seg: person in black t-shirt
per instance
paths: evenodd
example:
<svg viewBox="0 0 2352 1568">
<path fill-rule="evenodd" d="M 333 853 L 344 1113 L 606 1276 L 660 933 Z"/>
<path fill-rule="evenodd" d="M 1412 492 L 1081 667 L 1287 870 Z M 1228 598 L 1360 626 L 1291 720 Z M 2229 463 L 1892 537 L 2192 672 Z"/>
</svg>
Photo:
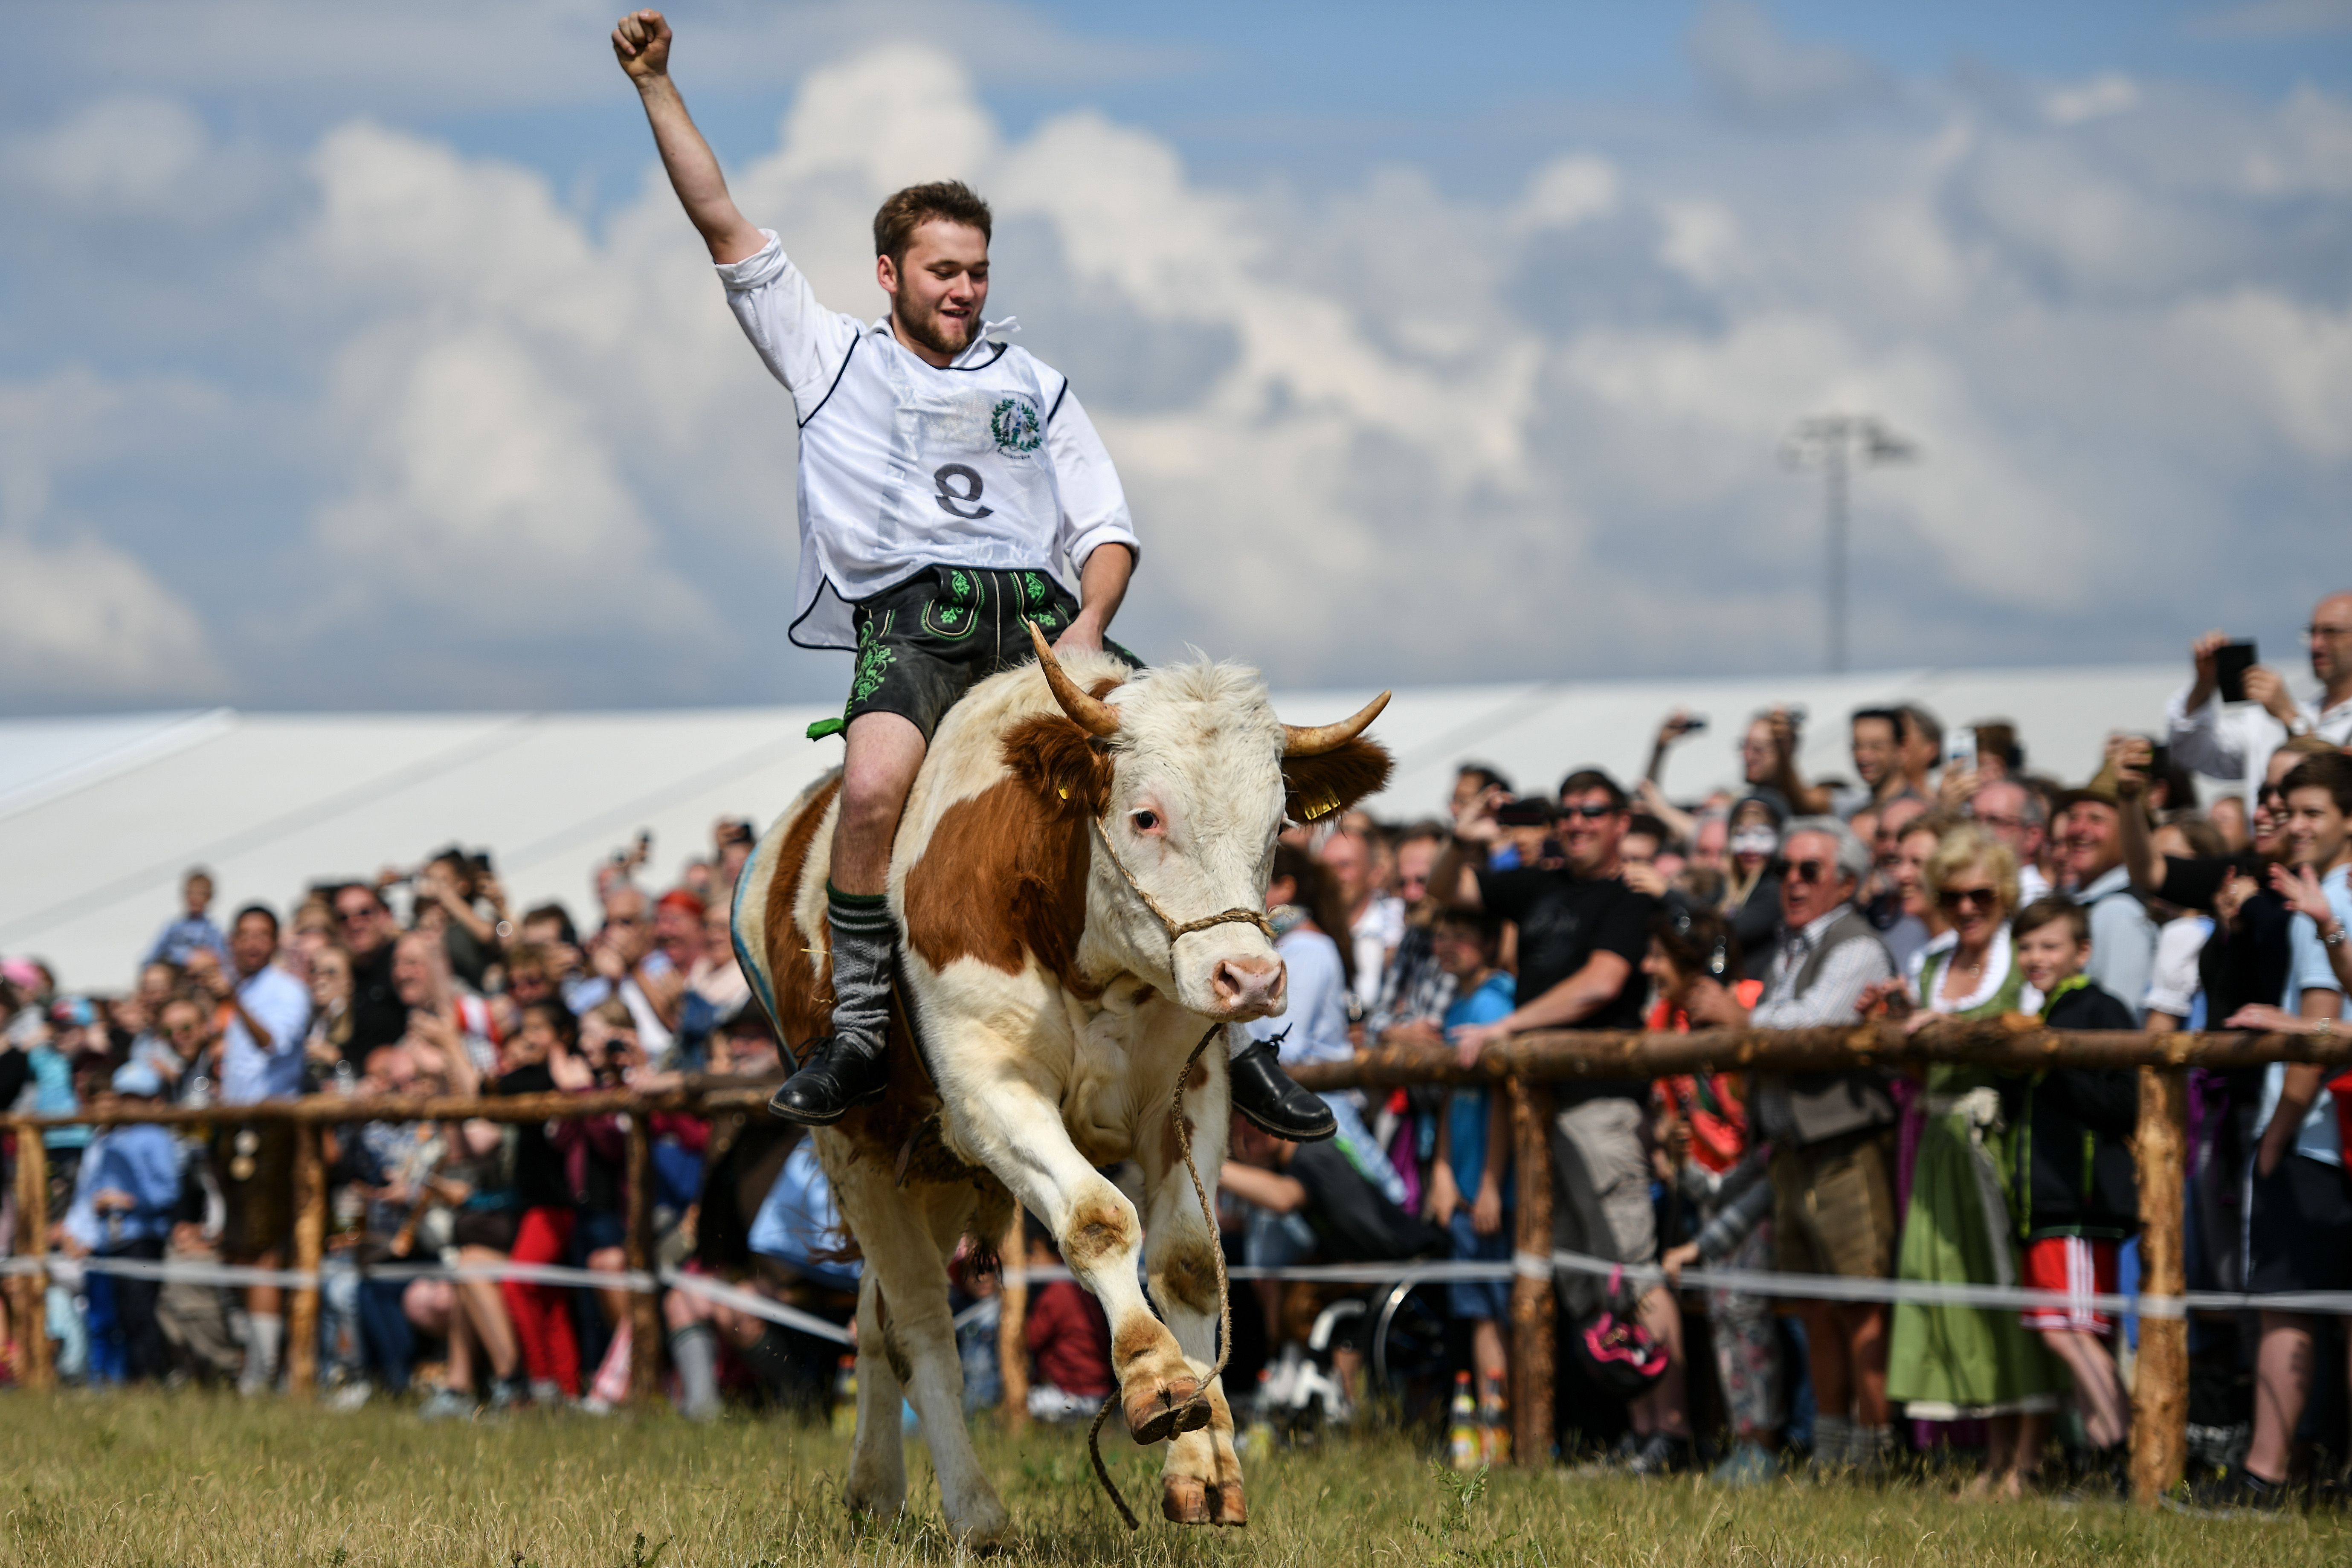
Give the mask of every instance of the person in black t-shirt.
<svg viewBox="0 0 2352 1568">
<path fill-rule="evenodd" d="M 353 1024 L 344 1046 L 345 1059 L 362 1067 L 371 1050 L 398 1041 L 406 1033 L 408 1008 L 398 997 L 391 977 L 394 942 L 399 931 L 378 891 L 366 884 L 354 883 L 334 889 L 332 903 L 341 925 L 343 944 L 352 953 L 352 990 L 349 1004 Z"/>
<path fill-rule="evenodd" d="M 1627 795 L 1599 770 L 1580 770 L 1562 782 L 1557 832 L 1565 868 L 1491 871 L 1477 862 L 1498 832 L 1475 805 L 1458 820 L 1455 843 L 1440 863 L 1431 884 L 1459 903 L 1506 917 L 1517 924 L 1518 1005 L 1494 1024 L 1459 1026 L 1451 1037 L 1462 1061 L 1471 1062 L 1485 1046 L 1538 1028 L 1640 1029 L 1647 984 L 1640 970 L 1657 903 L 1622 882 L 1619 847 L 1630 824 Z M 1554 1247 L 1621 1264 L 1654 1262 L 1658 1248 L 1645 1131 L 1648 1080 L 1585 1079 L 1555 1086 L 1556 1113 L 1550 1133 L 1554 1175 Z M 1651 1289 L 1638 1307 L 1642 1323 L 1670 1350 L 1670 1366 L 1656 1389 L 1633 1403 L 1629 1412 L 1638 1447 L 1631 1468 L 1643 1474 L 1686 1468 L 1694 1457 L 1684 1401 L 1680 1314 L 1663 1288 Z M 1561 1272 L 1557 1286 L 1571 1319 L 1587 1318 L 1603 1303 L 1598 1277 Z"/>
</svg>

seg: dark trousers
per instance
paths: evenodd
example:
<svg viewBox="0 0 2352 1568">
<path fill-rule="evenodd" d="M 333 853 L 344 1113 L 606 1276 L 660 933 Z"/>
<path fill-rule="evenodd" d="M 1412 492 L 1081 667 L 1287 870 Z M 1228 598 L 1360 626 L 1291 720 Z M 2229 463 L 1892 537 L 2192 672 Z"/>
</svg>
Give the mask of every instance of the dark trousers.
<svg viewBox="0 0 2352 1568">
<path fill-rule="evenodd" d="M 163 1280 L 122 1275 L 106 1276 L 112 1291 L 115 1325 L 122 1348 L 122 1367 L 127 1382 L 159 1380 L 168 1372 L 168 1353 L 156 1312 Z M 160 1238 L 125 1242 L 109 1250 L 105 1256 L 154 1262 L 162 1260 L 165 1243 Z"/>
<path fill-rule="evenodd" d="M 415 1336 L 402 1307 L 407 1281 L 365 1279 L 359 1284 L 359 1318 L 363 1363 L 374 1370 L 390 1394 L 405 1393 L 415 1359 Z"/>
</svg>

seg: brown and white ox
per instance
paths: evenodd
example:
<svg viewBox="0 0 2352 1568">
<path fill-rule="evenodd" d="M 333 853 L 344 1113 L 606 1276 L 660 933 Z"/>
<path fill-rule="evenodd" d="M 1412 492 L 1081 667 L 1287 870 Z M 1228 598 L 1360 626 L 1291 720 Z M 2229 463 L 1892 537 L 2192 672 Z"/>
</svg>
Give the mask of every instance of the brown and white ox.
<svg viewBox="0 0 2352 1568">
<path fill-rule="evenodd" d="M 1283 822 L 1326 816 L 1380 787 L 1390 767 L 1387 752 L 1359 736 L 1386 697 L 1345 723 L 1305 731 L 1282 723 L 1255 670 L 1208 661 L 1137 672 L 1106 655 L 1075 654 L 1060 668 L 1045 659 L 986 679 L 954 707 L 939 728 L 904 809 L 888 890 L 903 935 L 900 999 L 911 1011 L 921 1054 L 895 1020 L 887 1097 L 813 1136 L 865 1267 L 857 1307 L 857 1420 L 845 1500 L 857 1510 L 897 1513 L 906 1490 L 898 1411 L 903 1392 L 920 1416 L 950 1530 L 980 1545 L 1004 1539 L 1010 1521 L 967 1439 L 947 1268 L 960 1237 L 1002 1238 L 1016 1201 L 1050 1228 L 1071 1270 L 1105 1307 L 1127 1427 L 1141 1444 L 1168 1440 L 1161 1511 L 1179 1521 L 1241 1525 L 1247 1518 L 1228 1404 L 1211 1373 L 1217 1332 L 1216 1234 L 1200 1208 L 1170 1116 L 1178 1075 L 1206 1028 L 1280 1013 L 1286 1004 L 1283 962 L 1256 921 Z M 825 886 L 839 774 L 805 792 L 761 840 L 736 899 L 736 945 L 785 1038 L 796 1045 L 825 1030 L 830 1006 Z M 1228 1054 L 1221 1033 L 1192 1069 L 1182 1100 L 1192 1155 L 1212 1186 L 1226 1149 Z M 1145 1214 L 1097 1171 L 1131 1157 L 1144 1171 Z M 1154 1315 L 1139 1283 L 1139 1252 L 1166 1322 Z M 1172 940 L 1171 928 L 1227 915 Z"/>
</svg>

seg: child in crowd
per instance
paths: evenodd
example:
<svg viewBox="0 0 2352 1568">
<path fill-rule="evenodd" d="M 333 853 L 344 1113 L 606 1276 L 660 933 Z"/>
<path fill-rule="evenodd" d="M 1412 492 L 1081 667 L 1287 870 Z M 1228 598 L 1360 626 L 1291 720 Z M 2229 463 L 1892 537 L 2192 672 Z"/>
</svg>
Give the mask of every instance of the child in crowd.
<svg viewBox="0 0 2352 1568">
<path fill-rule="evenodd" d="M 1438 1126 L 1423 1215 L 1446 1229 L 1455 1262 L 1507 1262 L 1513 1252 L 1506 1184 L 1512 1149 L 1504 1098 L 1486 1086 L 1460 1086 L 1452 1090 Z M 1448 1036 L 1463 1026 L 1493 1023 L 1516 1006 L 1514 977 L 1496 967 L 1503 926 L 1500 918 L 1476 911 L 1450 910 L 1437 917 L 1431 936 L 1438 967 L 1454 979 L 1454 1000 L 1443 1020 Z M 1507 1365 L 1502 1324 L 1508 1319 L 1508 1280 L 1457 1280 L 1449 1286 L 1451 1310 L 1472 1326 L 1472 1354 L 1483 1409 L 1500 1410 L 1506 1385 Z"/>
<path fill-rule="evenodd" d="M 2011 1200 L 2023 1247 L 2021 1274 L 2026 1288 L 2079 1296 L 2116 1293 L 2119 1243 L 2137 1229 L 2138 1207 L 2131 1140 L 2137 1114 L 2137 1079 L 2127 1070 L 2066 1068 L 2007 1078 L 2000 1088 L 2011 1136 Z M 2042 994 L 2043 1023 L 2057 1029 L 2133 1029 L 2136 1022 L 2124 1002 L 2095 984 L 2083 973 L 2091 951 L 2088 911 L 2070 900 L 2044 898 L 2020 910 L 2011 926 L 2013 949 L 2027 983 Z M 2030 1309 L 2021 1319 L 2071 1371 L 2074 1398 L 2090 1446 L 2114 1458 L 2127 1433 L 2126 1402 L 2109 1347 L 2115 1319 L 2084 1302 Z"/>
<path fill-rule="evenodd" d="M 1117 1386 L 1110 1362 L 1111 1342 L 1107 1318 L 1096 1297 L 1070 1279 L 1053 1279 L 1031 1290 L 1024 1339 L 1036 1368 L 1027 1401 L 1031 1415 L 1052 1422 L 1090 1421 L 1102 1401 Z M 1033 1270 L 1059 1268 L 1062 1260 L 1050 1239 L 1034 1220 L 1025 1221 L 1027 1267 Z"/>
<path fill-rule="evenodd" d="M 1660 1142 L 1667 1176 L 1701 1220 L 1696 1237 L 1667 1249 L 1661 1260 L 1672 1283 L 1687 1266 L 1763 1271 L 1772 1268 L 1774 1190 L 1769 1177 L 1769 1146 L 1754 1140 L 1739 1085 L 1730 1074 L 1680 1075 L 1659 1080 L 1655 1093 L 1665 1122 Z M 1735 1436 L 1735 1447 L 1710 1473 L 1718 1484 L 1745 1488 L 1768 1482 L 1781 1469 L 1773 1447 L 1782 1418 L 1781 1368 L 1772 1302 L 1751 1293 L 1715 1289 L 1707 1291 L 1707 1310 L 1717 1368 Z M 1751 1008 L 1764 989 L 1761 981 L 1742 978 L 1742 955 L 1731 924 L 1714 911 L 1669 906 L 1657 916 L 1643 968 L 1659 993 L 1647 1024 L 1653 1030 L 1687 1032 L 1694 1010 L 1703 1018 L 1718 1016 L 1724 999 Z"/>
</svg>

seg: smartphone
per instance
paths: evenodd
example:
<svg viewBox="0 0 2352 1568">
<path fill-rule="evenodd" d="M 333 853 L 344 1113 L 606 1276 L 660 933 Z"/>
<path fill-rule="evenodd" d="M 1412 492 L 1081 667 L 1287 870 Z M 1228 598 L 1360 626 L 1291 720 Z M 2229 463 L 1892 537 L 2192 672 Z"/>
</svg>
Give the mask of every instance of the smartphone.
<svg viewBox="0 0 2352 1568">
<path fill-rule="evenodd" d="M 2214 652 L 2214 666 L 2219 693 L 2223 702 L 2243 702 L 2248 700 L 2245 686 L 2245 675 L 2257 660 L 2256 644 L 2251 639 L 2225 644 Z"/>
<path fill-rule="evenodd" d="M 1683 721 L 1682 731 L 1685 736 L 1705 731 L 1708 727 L 1708 719 L 1704 715 L 1685 715 Z"/>
<path fill-rule="evenodd" d="M 1950 734 L 1948 761 L 1952 770 L 1958 773 L 1974 773 L 1978 766 L 1979 752 L 1977 731 L 1972 725 L 1956 728 Z"/>
</svg>

